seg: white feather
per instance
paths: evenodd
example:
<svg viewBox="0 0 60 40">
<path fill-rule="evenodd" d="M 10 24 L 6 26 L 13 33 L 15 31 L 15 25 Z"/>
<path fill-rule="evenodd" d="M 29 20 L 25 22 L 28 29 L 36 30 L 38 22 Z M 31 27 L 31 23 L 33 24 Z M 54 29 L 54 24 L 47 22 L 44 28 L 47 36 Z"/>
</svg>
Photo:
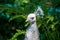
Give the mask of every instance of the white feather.
<svg viewBox="0 0 60 40">
<path fill-rule="evenodd" d="M 28 28 L 26 30 L 25 39 L 23 40 L 39 40 L 39 34 L 36 22 L 36 15 L 34 14 L 29 14 L 27 18 L 30 24 Z M 34 17 L 34 19 L 30 19 L 33 17 Z"/>
</svg>

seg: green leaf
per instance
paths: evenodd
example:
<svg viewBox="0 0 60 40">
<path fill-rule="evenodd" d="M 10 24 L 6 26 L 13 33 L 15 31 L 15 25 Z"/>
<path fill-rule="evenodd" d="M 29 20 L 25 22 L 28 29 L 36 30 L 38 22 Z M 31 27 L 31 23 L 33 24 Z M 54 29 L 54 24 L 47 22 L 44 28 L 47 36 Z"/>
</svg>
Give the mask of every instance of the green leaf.
<svg viewBox="0 0 60 40">
<path fill-rule="evenodd" d="M 25 34 L 25 31 L 17 29 L 17 31 L 16 29 L 17 33 L 15 33 L 11 39 L 9 40 L 17 40 L 17 37 L 22 34 Z"/>
<path fill-rule="evenodd" d="M 25 16 L 23 15 L 18 15 L 11 17 L 9 20 L 9 22 L 19 17 L 25 18 Z"/>
</svg>

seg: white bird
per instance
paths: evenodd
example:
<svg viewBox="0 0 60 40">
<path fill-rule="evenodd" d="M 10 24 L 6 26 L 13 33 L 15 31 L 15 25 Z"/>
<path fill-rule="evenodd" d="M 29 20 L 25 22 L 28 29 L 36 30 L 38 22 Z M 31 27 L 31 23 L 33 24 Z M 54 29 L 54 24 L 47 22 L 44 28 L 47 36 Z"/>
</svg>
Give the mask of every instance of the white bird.
<svg viewBox="0 0 60 40">
<path fill-rule="evenodd" d="M 36 18 L 37 14 L 41 16 L 42 19 L 44 15 L 43 12 L 43 11 L 39 6 L 38 8 L 35 12 L 28 15 L 26 22 L 28 21 L 30 24 L 26 31 L 25 38 L 24 40 L 39 40 L 39 33 L 36 22 Z"/>
<path fill-rule="evenodd" d="M 26 31 L 25 38 L 25 40 L 39 40 L 39 34 L 38 29 L 36 23 L 36 15 L 32 13 L 30 14 L 29 14 L 26 21 L 28 21 L 30 24 Z"/>
</svg>

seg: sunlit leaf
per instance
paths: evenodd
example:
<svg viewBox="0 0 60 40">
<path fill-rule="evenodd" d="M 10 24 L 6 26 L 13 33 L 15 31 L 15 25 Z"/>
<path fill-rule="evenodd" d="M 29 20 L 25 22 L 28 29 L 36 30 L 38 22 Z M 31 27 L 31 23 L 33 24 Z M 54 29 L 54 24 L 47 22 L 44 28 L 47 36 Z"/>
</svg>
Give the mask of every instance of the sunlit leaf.
<svg viewBox="0 0 60 40">
<path fill-rule="evenodd" d="M 25 16 L 23 15 L 18 15 L 11 17 L 9 20 L 9 22 L 13 20 L 14 19 L 18 18 L 19 17 L 25 18 Z"/>
</svg>

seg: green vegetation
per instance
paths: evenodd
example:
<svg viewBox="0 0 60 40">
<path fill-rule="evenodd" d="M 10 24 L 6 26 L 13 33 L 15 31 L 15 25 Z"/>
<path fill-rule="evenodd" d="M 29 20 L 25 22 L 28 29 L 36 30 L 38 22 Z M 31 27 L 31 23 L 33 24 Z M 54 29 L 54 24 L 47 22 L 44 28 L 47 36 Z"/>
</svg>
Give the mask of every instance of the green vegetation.
<svg viewBox="0 0 60 40">
<path fill-rule="evenodd" d="M 43 9 L 45 16 L 44 14 L 44 18 L 40 18 L 40 16 L 37 16 L 37 24 L 40 34 L 40 40 L 60 40 L 60 0 L 0 0 L 0 40 L 24 40 L 25 36 L 25 31 L 29 24 L 30 23 L 26 23 L 25 21 L 27 17 L 27 16 L 29 13 L 33 13 L 37 8 L 37 6 L 39 6 Z"/>
</svg>

